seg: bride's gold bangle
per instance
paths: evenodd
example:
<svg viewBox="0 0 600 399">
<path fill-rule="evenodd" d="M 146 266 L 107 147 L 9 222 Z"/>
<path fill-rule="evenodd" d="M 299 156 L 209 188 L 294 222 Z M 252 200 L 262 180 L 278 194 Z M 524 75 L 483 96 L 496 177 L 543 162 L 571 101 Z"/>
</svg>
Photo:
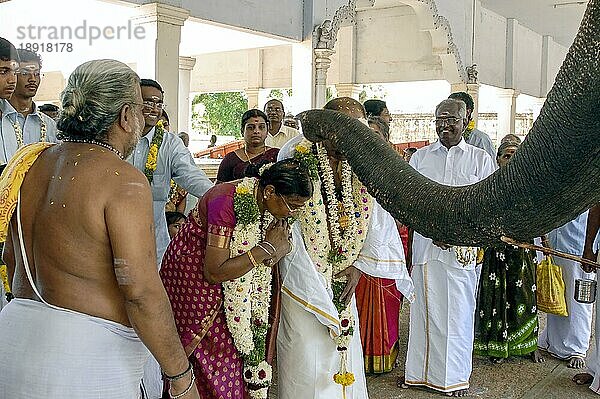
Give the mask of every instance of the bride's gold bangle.
<svg viewBox="0 0 600 399">
<path fill-rule="evenodd" d="M 251 262 L 254 267 L 258 267 L 259 265 L 252 254 L 250 250 L 246 252 L 246 253 Z"/>
</svg>

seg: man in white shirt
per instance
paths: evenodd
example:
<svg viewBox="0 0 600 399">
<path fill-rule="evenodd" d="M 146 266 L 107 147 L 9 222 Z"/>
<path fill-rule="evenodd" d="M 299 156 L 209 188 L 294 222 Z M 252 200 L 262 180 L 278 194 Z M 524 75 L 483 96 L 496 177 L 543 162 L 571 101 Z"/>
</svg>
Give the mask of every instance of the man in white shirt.
<svg viewBox="0 0 600 399">
<path fill-rule="evenodd" d="M 469 379 L 472 369 L 472 358 L 477 279 L 475 268 L 476 248 L 452 247 L 436 242 L 415 232 L 413 247 L 413 276 L 416 298 L 410 309 L 410 330 L 405 372 L 405 386 L 423 386 L 455 396 L 465 396 L 469 387 Z M 494 171 L 493 161 L 485 151 L 466 143 L 462 135 L 468 123 L 465 102 L 447 98 L 436 107 L 436 130 L 440 140 L 417 151 L 410 159 L 410 164 L 423 175 L 439 183 L 454 186 L 470 185 L 484 179 Z"/>
<path fill-rule="evenodd" d="M 27 144 L 38 142 L 56 142 L 58 130 L 54 120 L 38 110 L 33 100 L 41 82 L 42 59 L 38 54 L 29 50 L 18 49 L 19 63 L 16 88 L 8 103 L 3 110 L 2 124 L 4 149 L 7 149 L 6 156 L 12 157 L 17 149 Z"/>
<path fill-rule="evenodd" d="M 283 104 L 279 99 L 271 99 L 265 104 L 264 111 L 266 113 L 269 120 L 268 132 L 264 145 L 275 148 L 280 148 L 287 142 L 299 134 L 298 130 L 283 124 L 285 112 Z"/>
<path fill-rule="evenodd" d="M 557 265 L 561 266 L 563 279 L 565 284 L 565 297 L 567 302 L 568 316 L 566 317 L 548 314 L 546 327 L 538 336 L 538 347 L 549 352 L 553 356 L 568 361 L 567 367 L 580 369 L 585 367 L 585 357 L 590 344 L 593 304 L 578 303 L 574 298 L 575 279 L 594 279 L 593 275 L 582 270 L 578 262 L 558 257 L 552 258 Z M 588 216 L 587 211 L 573 220 L 547 234 L 549 244 L 551 248 L 580 257 L 583 255 L 586 235 L 586 228 Z"/>
</svg>

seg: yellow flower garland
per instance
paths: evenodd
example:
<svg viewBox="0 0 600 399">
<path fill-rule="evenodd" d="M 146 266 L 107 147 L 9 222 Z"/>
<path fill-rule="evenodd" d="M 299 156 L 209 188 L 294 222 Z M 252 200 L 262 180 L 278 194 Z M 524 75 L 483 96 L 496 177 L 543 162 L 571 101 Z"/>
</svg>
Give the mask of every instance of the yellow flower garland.
<svg viewBox="0 0 600 399">
<path fill-rule="evenodd" d="M 154 173 L 157 168 L 157 161 L 159 149 L 162 144 L 165 132 L 163 126 L 162 120 L 157 123 L 155 132 L 150 145 L 148 154 L 147 159 L 145 164 L 144 173 L 148 180 L 150 184 L 152 184 Z"/>
<path fill-rule="evenodd" d="M 2 283 L 5 293 L 10 294 L 11 292 L 10 286 L 9 284 L 7 270 L 7 266 L 5 265 L 0 265 L 0 278 L 2 281 Z"/>
</svg>

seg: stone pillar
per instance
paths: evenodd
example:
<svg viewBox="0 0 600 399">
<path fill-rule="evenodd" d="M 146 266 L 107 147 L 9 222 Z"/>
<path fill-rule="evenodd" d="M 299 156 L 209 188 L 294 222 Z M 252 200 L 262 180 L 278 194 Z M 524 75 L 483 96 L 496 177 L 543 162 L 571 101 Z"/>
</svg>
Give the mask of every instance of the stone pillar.
<svg viewBox="0 0 600 399">
<path fill-rule="evenodd" d="M 467 86 L 467 93 L 470 94 L 473 99 L 474 103 L 474 109 L 472 113 L 472 118 L 475 122 L 475 126 L 477 127 L 478 119 L 478 101 L 479 91 L 480 85 L 477 83 L 468 83 Z"/>
<path fill-rule="evenodd" d="M 515 133 L 516 105 L 516 100 L 519 94 L 519 91 L 514 89 L 498 89 L 499 108 L 497 113 L 498 117 L 498 122 L 495 140 L 496 145 L 498 144 L 501 138 L 510 133 Z"/>
<path fill-rule="evenodd" d="M 334 54 L 334 50 L 318 48 L 314 49 L 315 81 L 315 93 L 314 108 L 321 108 L 325 105 L 326 101 L 327 75 L 327 71 L 332 62 L 330 57 Z"/>
<path fill-rule="evenodd" d="M 248 109 L 259 108 L 259 95 L 260 89 L 263 85 L 263 49 L 249 49 L 247 54 L 248 62 L 247 60 L 248 68 L 248 86 L 245 90 L 248 98 Z"/>
<path fill-rule="evenodd" d="M 177 133 L 180 131 L 184 131 L 189 133 L 191 113 L 190 88 L 191 82 L 191 72 L 196 64 L 196 59 L 192 57 L 179 57 L 179 82 L 178 127 Z"/>
<path fill-rule="evenodd" d="M 248 109 L 259 108 L 260 110 L 259 103 L 259 96 L 260 88 L 246 88 L 245 91 L 247 98 L 248 105 Z"/>
<path fill-rule="evenodd" d="M 165 92 L 164 99 L 170 119 L 170 123 L 173 131 L 178 130 L 179 74 L 179 46 L 181 39 L 181 28 L 189 15 L 188 10 L 159 3 L 144 4 L 138 7 L 138 16 L 132 18 L 133 23 L 144 28 L 146 40 L 140 42 L 142 58 L 137 62 L 137 70 L 141 78 L 150 78 L 158 81 Z"/>
<path fill-rule="evenodd" d="M 314 107 L 314 85 L 313 81 L 314 77 L 313 72 L 313 45 L 312 39 L 298 43 L 292 44 L 292 75 L 293 107 L 296 110 L 307 110 Z"/>
<path fill-rule="evenodd" d="M 339 83 L 335 85 L 337 92 L 338 97 L 350 97 L 359 100 L 359 96 L 362 90 L 362 86 L 351 83 Z"/>
<path fill-rule="evenodd" d="M 338 83 L 336 87 L 338 97 L 350 97 L 358 100 L 362 90 L 362 86 L 354 84 L 356 80 L 355 74 L 356 56 L 356 29 L 354 24 L 340 27 L 337 36 L 337 40 L 335 44 L 335 50 L 338 57 Z"/>
</svg>

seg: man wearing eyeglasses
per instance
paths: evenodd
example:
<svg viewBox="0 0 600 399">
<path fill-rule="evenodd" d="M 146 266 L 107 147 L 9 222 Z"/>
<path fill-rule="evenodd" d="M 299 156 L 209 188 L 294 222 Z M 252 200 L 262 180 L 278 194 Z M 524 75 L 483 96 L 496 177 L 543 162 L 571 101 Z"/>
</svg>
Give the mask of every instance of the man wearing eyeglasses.
<svg viewBox="0 0 600 399">
<path fill-rule="evenodd" d="M 265 145 L 274 148 L 280 148 L 291 139 L 299 135 L 299 131 L 298 130 L 283 123 L 285 112 L 283 104 L 279 99 L 271 99 L 265 104 L 264 111 L 266 113 L 269 120 L 267 136 L 265 140 Z"/>
<path fill-rule="evenodd" d="M 148 170 L 147 165 L 149 151 L 157 132 L 156 126 L 163 114 L 164 104 L 163 100 L 164 94 L 161 84 L 151 79 L 141 79 L 141 87 L 145 125 L 142 136 L 129 160 L 133 165 L 147 175 L 152 175 L 150 184 L 152 189 L 154 205 L 154 218 L 157 249 L 157 257 L 159 265 L 169 242 L 169 238 L 164 210 L 168 197 L 170 186 L 172 180 L 196 197 L 200 198 L 213 185 L 202 170 L 197 167 L 190 152 L 184 145 L 182 140 L 174 134 L 165 131 L 159 146 L 154 170 Z"/>
<path fill-rule="evenodd" d="M 454 396 L 463 396 L 467 393 L 472 366 L 474 315 L 476 303 L 477 275 L 475 269 L 475 259 L 459 259 L 457 254 L 462 249 L 450 247 L 440 242 L 436 242 L 415 232 L 413 243 L 413 269 L 412 276 L 415 286 L 416 298 L 410 308 L 410 334 L 405 371 L 405 386 L 424 386 Z M 462 186 L 472 184 L 484 179 L 494 171 L 492 159 L 484 150 L 466 143 L 463 137 L 468 121 L 465 102 L 454 99 L 446 99 L 437 106 L 435 114 L 435 125 L 439 140 L 416 151 L 409 163 L 420 173 L 438 183 L 454 186 Z M 441 198 L 440 206 L 453 206 L 445 204 Z M 444 223 L 433 219 L 430 223 Z"/>
<path fill-rule="evenodd" d="M 178 185 L 193 195 L 199 198 L 213 185 L 203 171 L 196 166 L 192 156 L 179 137 L 163 129 L 157 129 L 157 124 L 163 115 L 164 105 L 164 92 L 161 85 L 157 81 L 150 79 L 141 79 L 140 84 L 143 103 L 143 112 L 145 123 L 142 136 L 128 160 L 132 164 L 146 175 L 150 184 L 153 198 L 153 213 L 158 265 L 159 270 L 165 252 L 170 240 L 165 213 L 165 206 L 168 200 L 172 179 Z M 154 359 L 150 359 L 144 369 L 144 376 L 142 381 L 145 398 L 153 399 L 162 397 L 162 382 L 160 368 Z M 154 162 L 148 162 L 150 150 L 154 143 L 159 147 Z"/>
<path fill-rule="evenodd" d="M 37 93 L 42 77 L 41 72 L 42 62 L 41 58 L 37 53 L 24 49 L 17 49 L 20 60 L 17 75 L 17 82 L 15 90 L 9 101 L 10 105 L 3 113 L 2 124 L 3 131 L 12 133 L 4 136 L 3 151 L 9 158 L 15 153 L 17 149 L 27 144 L 38 142 L 57 142 L 57 130 L 56 121 L 39 111 L 33 99 Z"/>
</svg>

